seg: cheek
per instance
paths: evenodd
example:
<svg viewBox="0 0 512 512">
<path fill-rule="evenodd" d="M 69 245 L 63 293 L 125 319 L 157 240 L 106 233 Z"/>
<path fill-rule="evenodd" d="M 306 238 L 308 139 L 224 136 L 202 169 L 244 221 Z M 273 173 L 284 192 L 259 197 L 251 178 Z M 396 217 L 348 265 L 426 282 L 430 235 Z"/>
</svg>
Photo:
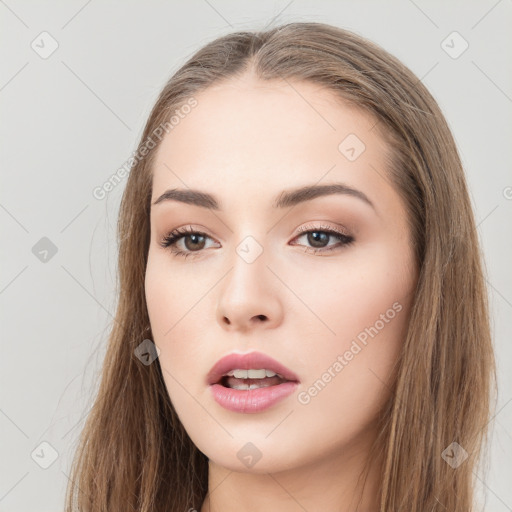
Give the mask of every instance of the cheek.
<svg viewBox="0 0 512 512">
<path fill-rule="evenodd" d="M 194 314 L 193 310 L 211 286 L 206 279 L 198 279 L 189 273 L 180 272 L 176 265 L 171 264 L 171 255 L 157 253 L 156 249 L 153 254 L 150 249 L 145 278 L 145 294 L 148 312 L 153 330 L 153 334 L 157 341 L 163 342 L 164 340 L 171 339 L 177 327 L 187 320 L 187 315 Z"/>
<path fill-rule="evenodd" d="M 203 303 L 207 301 L 208 288 L 212 286 L 207 280 L 197 279 L 190 275 L 182 273 L 171 267 L 166 255 L 150 254 L 146 270 L 145 281 L 145 293 L 148 313 L 152 329 L 153 339 L 160 351 L 159 360 L 165 382 L 169 393 L 174 402 L 175 396 L 186 394 L 181 384 L 185 384 L 188 390 L 191 384 L 195 385 L 199 382 L 198 375 L 191 370 L 194 366 L 193 361 L 201 361 L 204 357 L 201 345 L 196 341 L 202 338 L 203 324 L 196 322 Z"/>
<path fill-rule="evenodd" d="M 407 329 L 414 282 L 414 277 L 408 270 L 408 256 L 405 251 L 400 255 L 384 247 L 379 251 L 359 252 L 357 258 L 325 273 L 315 272 L 315 287 L 309 281 L 303 283 L 298 292 L 309 299 L 306 303 L 318 316 L 316 327 L 309 328 L 315 343 L 303 345 L 302 354 L 303 360 L 309 362 L 308 380 L 301 390 L 305 392 L 303 402 L 311 402 L 311 410 L 326 411 L 338 420 L 349 411 L 355 416 L 368 414 L 367 419 L 375 414 L 387 396 L 393 377 L 393 369 L 399 355 Z"/>
<path fill-rule="evenodd" d="M 379 303 L 373 296 L 373 304 L 361 302 L 362 307 L 357 303 L 347 303 L 345 308 L 338 311 L 338 320 L 333 316 L 331 320 L 339 334 L 330 342 L 319 342 L 313 350 L 309 350 L 310 371 L 299 391 L 298 399 L 301 425 L 306 429 L 320 428 L 324 439 L 337 443 L 356 438 L 373 425 L 377 415 L 390 397 L 394 375 L 395 366 L 401 350 L 408 323 L 409 303 L 389 302 L 384 295 Z"/>
<path fill-rule="evenodd" d="M 378 323 L 377 327 L 386 326 L 385 330 L 391 333 L 395 329 L 399 330 L 412 295 L 414 277 L 410 271 L 410 255 L 407 250 L 397 251 L 395 246 L 382 244 L 377 247 L 370 247 L 347 253 L 341 258 L 328 261 L 311 261 L 311 268 L 302 268 L 300 279 L 292 267 L 280 269 L 285 281 L 291 283 L 295 294 L 304 304 L 297 303 L 302 309 L 301 316 L 297 315 L 301 323 L 308 323 L 310 332 L 316 331 L 316 336 L 321 346 L 334 347 L 339 351 L 362 332 Z M 313 360 L 318 359 L 318 353 L 312 352 Z M 396 310 L 401 308 L 404 312 L 399 314 Z M 318 344 L 313 350 L 318 350 Z"/>
<path fill-rule="evenodd" d="M 171 280 L 166 263 L 161 257 L 153 257 L 149 256 L 145 279 L 145 293 L 147 306 L 154 342 L 160 350 L 159 361 L 166 384 L 172 388 L 175 381 L 171 376 L 175 376 L 180 365 L 179 346 L 186 347 L 188 344 L 173 344 L 171 340 L 175 340 L 186 318 L 184 309 L 186 301 L 183 296 L 182 285 L 178 274 L 174 273 Z"/>
</svg>

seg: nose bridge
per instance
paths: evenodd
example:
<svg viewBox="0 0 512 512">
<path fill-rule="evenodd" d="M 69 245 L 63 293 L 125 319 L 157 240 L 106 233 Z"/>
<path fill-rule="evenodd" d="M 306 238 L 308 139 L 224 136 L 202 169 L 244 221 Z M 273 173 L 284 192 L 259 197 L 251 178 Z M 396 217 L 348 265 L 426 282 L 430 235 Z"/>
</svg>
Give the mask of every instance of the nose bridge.
<svg viewBox="0 0 512 512">
<path fill-rule="evenodd" d="M 281 320 L 282 308 L 273 283 L 271 281 L 275 278 L 267 267 L 269 252 L 264 246 L 264 242 L 257 240 L 257 235 L 248 234 L 244 236 L 240 242 L 235 246 L 230 262 L 231 271 L 227 274 L 225 283 L 221 290 L 218 305 L 217 317 L 223 326 L 243 329 L 247 328 L 256 321 L 264 321 L 271 324 Z"/>
<path fill-rule="evenodd" d="M 248 265 L 252 265 L 258 260 L 265 260 L 266 256 L 262 258 L 265 251 L 264 246 L 265 241 L 263 240 L 261 235 L 258 235 L 258 240 L 254 235 L 250 234 L 243 238 L 241 242 L 236 246 L 235 251 L 239 258 Z M 258 266 L 262 264 L 260 263 Z"/>
<path fill-rule="evenodd" d="M 268 260 L 268 252 L 264 246 L 264 243 L 257 240 L 255 235 L 250 234 L 245 236 L 234 248 L 234 252 L 231 258 L 231 264 L 232 270 L 228 275 L 229 287 L 233 293 L 244 295 L 248 294 L 254 297 L 263 289 L 269 289 L 269 283 L 266 283 L 270 273 L 266 267 Z"/>
<path fill-rule="evenodd" d="M 266 222 L 262 215 L 258 215 L 258 211 L 247 204 L 240 212 L 231 235 L 234 253 L 231 255 L 230 262 L 234 267 L 232 273 L 237 275 L 244 280 L 251 279 L 254 274 L 262 273 L 266 270 L 265 265 L 269 259 L 269 241 L 266 232 Z"/>
</svg>

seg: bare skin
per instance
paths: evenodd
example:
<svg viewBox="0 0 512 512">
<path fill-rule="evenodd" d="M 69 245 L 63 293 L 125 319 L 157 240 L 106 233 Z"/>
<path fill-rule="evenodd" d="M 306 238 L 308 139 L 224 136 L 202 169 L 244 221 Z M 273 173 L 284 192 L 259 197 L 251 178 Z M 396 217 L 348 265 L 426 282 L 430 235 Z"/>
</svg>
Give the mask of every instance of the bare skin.
<svg viewBox="0 0 512 512">
<path fill-rule="evenodd" d="M 301 82 L 259 82 L 251 73 L 209 88 L 196 96 L 198 105 L 167 134 L 155 156 L 152 204 L 168 189 L 197 189 L 217 197 L 221 211 L 170 200 L 151 206 L 151 239 L 146 277 L 146 295 L 151 324 L 168 393 L 183 424 L 193 442 L 209 459 L 209 491 L 200 512 L 264 512 L 271 511 L 373 512 L 377 510 L 382 461 L 372 459 L 364 487 L 361 475 L 377 430 L 377 415 L 389 398 L 395 364 L 404 339 L 417 276 L 403 202 L 387 176 L 384 157 L 388 150 L 374 126 L 375 120 L 313 84 Z M 244 353 L 256 350 L 269 355 L 295 372 L 300 381 L 295 392 L 262 412 L 250 414 L 226 410 L 215 401 L 205 379 L 214 362 L 232 352 Z M 372 204 L 355 195 L 339 193 L 320 196 L 283 209 L 271 206 L 282 191 L 308 185 L 325 185 L 340 182 L 363 193 Z M 166 249 L 159 243 L 170 231 L 189 225 L 204 238 L 185 236 Z M 236 454 L 249 442 L 256 447 L 260 459 L 249 468 Z M 263 250 L 250 264 L 236 252 L 238 245 L 252 236 L 250 250 Z M 339 144 L 351 133 L 366 145 L 363 152 L 354 137 L 339 148 Z M 341 238 L 325 231 L 336 230 L 353 239 Z M 305 228 L 316 233 L 316 237 L 297 231 Z M 188 253 L 187 257 L 173 253 L 173 249 Z"/>
</svg>

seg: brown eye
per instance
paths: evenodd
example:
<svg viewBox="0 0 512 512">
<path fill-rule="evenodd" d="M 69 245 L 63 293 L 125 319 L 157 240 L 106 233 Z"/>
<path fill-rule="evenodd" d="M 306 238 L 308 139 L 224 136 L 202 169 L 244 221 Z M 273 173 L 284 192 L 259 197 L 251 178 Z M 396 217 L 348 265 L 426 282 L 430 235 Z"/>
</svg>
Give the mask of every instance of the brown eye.
<svg viewBox="0 0 512 512">
<path fill-rule="evenodd" d="M 200 234 L 190 234 L 182 236 L 186 249 L 191 251 L 195 251 L 200 250 L 204 248 L 205 244 L 206 237 Z"/>
<path fill-rule="evenodd" d="M 188 226 L 173 231 L 168 234 L 160 241 L 160 245 L 164 248 L 169 248 L 174 255 L 186 257 L 190 255 L 199 255 L 206 246 L 207 240 L 212 238 L 204 233 L 194 230 L 192 226 Z"/>
</svg>

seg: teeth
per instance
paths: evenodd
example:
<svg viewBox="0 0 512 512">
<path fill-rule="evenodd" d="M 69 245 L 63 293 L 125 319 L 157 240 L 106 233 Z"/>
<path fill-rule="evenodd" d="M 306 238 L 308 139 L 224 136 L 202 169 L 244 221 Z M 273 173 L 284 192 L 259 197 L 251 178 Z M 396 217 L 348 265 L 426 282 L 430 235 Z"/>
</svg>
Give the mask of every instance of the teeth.
<svg viewBox="0 0 512 512">
<path fill-rule="evenodd" d="M 250 369 L 248 370 L 247 371 L 247 378 L 261 379 L 266 377 L 266 370 L 264 369 L 254 370 L 256 369 Z"/>
<path fill-rule="evenodd" d="M 235 369 L 224 375 L 229 376 L 233 376 L 236 378 L 245 379 L 250 378 L 257 379 L 261 379 L 267 377 L 272 377 L 277 375 L 280 376 L 280 375 L 270 370 L 264 369 Z"/>
<path fill-rule="evenodd" d="M 255 384 L 239 384 L 241 385 L 236 385 L 231 387 L 231 389 L 244 390 L 249 390 L 256 389 L 264 387 L 269 387 L 264 384 L 263 385 Z"/>
</svg>

